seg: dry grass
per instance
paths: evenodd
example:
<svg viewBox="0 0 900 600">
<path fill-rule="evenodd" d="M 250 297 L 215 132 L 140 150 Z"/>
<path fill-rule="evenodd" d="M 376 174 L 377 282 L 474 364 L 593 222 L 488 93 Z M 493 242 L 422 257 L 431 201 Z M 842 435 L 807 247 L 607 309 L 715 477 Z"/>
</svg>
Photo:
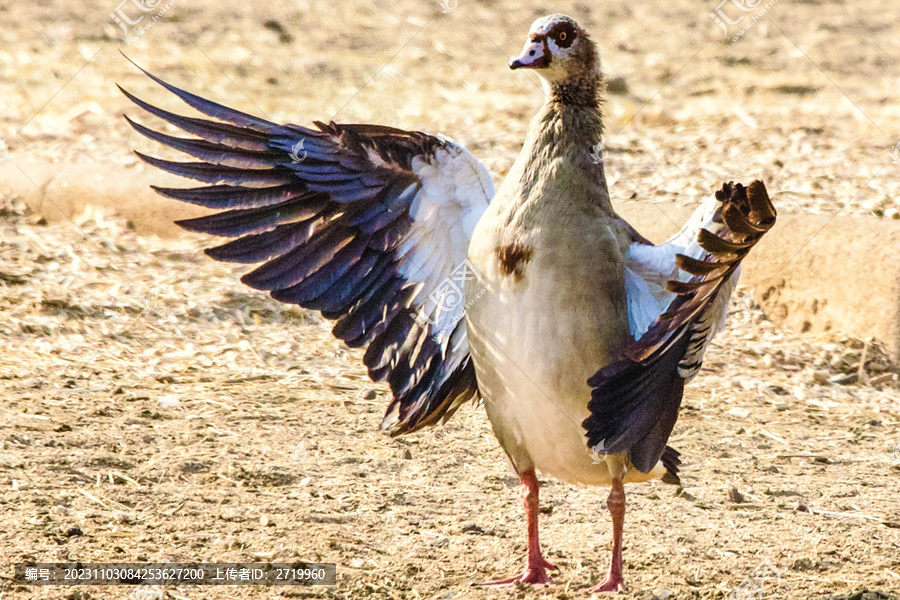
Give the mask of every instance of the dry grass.
<svg viewBox="0 0 900 600">
<path fill-rule="evenodd" d="M 601 491 L 546 481 L 542 536 L 551 561 L 563 568 L 551 590 L 484 591 L 468 584 L 521 568 L 524 546 L 518 490 L 480 408 L 463 409 L 448 425 L 410 438 L 388 439 L 377 433 L 385 391 L 367 380 L 358 355 L 330 337 L 328 324 L 315 315 L 280 305 L 239 285 L 235 270 L 204 258 L 199 238 L 161 239 L 139 235 L 107 212 L 73 207 L 69 220 L 49 225 L 7 197 L 0 220 L 0 520 L 0 564 L 28 561 L 317 560 L 339 563 L 337 587 L 312 589 L 212 588 L 166 591 L 170 598 L 571 598 L 604 575 L 610 534 Z M 466 3 L 445 16 L 436 2 L 309 2 L 262 7 L 247 3 L 183 1 L 127 52 L 141 63 L 192 90 L 275 120 L 337 119 L 441 131 L 465 142 L 500 175 L 508 168 L 539 97 L 533 78 L 505 70 L 505 57 L 519 49 L 530 20 L 553 9 L 573 13 L 596 34 L 609 76 L 625 76 L 630 91 L 607 102 L 611 186 L 616 199 L 694 201 L 727 179 L 765 178 L 781 210 L 894 216 L 900 189 L 889 151 L 900 128 L 897 104 L 900 15 L 874 0 L 849 3 L 781 2 L 737 44 L 724 44 L 704 2 L 528 5 L 510 0 Z M 771 564 L 781 581 L 766 580 L 759 598 L 815 599 L 862 590 L 900 591 L 900 403 L 892 367 L 875 342 L 798 335 L 775 328 L 752 304 L 737 303 L 728 331 L 718 339 L 703 373 L 691 386 L 672 443 L 684 454 L 683 491 L 657 484 L 629 487 L 625 566 L 632 598 L 722 599 Z M 113 81 L 156 101 L 164 96 L 115 52 L 120 34 L 108 17 L 114 1 L 0 7 L 6 28 L 0 33 L 0 131 L 11 151 L 0 172 L 29 171 L 30 160 L 105 167 L 126 184 L 140 169 L 129 148 L 158 152 L 127 130 L 119 115 L 126 107 Z M 6 567 L 0 585 L 5 598 L 127 599 L 127 588 L 25 588 L 11 585 Z"/>
<path fill-rule="evenodd" d="M 334 340 L 319 317 L 274 302 L 241 286 L 230 269 L 197 255 L 197 239 L 175 242 L 141 237 L 100 213 L 90 210 L 72 225 L 47 226 L 10 204 L 3 216 L 0 382 L 4 403 L 0 468 L 5 514 L 0 553 L 4 564 L 33 560 L 152 561 L 322 560 L 339 563 L 339 586 L 310 593 L 336 597 L 491 597 L 522 592 L 483 592 L 468 584 L 518 567 L 524 549 L 517 487 L 480 409 L 465 409 L 445 427 L 407 439 L 388 439 L 376 432 L 385 398 L 365 377 L 358 355 Z M 877 347 L 848 339 L 798 337 L 776 330 L 760 312 L 739 303 L 728 332 L 719 338 L 704 373 L 690 389 L 673 442 L 685 455 L 683 492 L 657 484 L 629 489 L 628 573 L 635 598 L 647 598 L 654 589 L 669 589 L 679 598 L 720 598 L 767 563 L 780 570 L 783 589 L 767 588 L 773 598 L 809 598 L 858 587 L 897 588 L 899 536 L 897 514 L 900 426 L 895 378 Z M 608 530 L 601 492 L 550 481 L 544 487 L 544 538 L 552 560 L 561 565 L 560 588 L 527 596 L 568 597 L 600 575 L 607 554 Z M 294 597 L 291 590 L 208 588 L 171 592 L 189 598 Z M 35 593 L 0 583 L 14 597 L 79 598 L 66 588 L 44 588 Z M 93 588 L 85 598 L 124 598 L 123 588 Z M 845 385 L 861 375 L 868 385 Z"/>
</svg>

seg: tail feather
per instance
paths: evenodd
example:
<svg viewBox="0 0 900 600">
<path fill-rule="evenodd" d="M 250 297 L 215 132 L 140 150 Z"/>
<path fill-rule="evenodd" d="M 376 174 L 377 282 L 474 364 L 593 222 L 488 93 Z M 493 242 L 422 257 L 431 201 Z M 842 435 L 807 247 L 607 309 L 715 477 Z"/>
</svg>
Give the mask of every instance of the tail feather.
<svg viewBox="0 0 900 600">
<path fill-rule="evenodd" d="M 202 162 L 177 162 L 157 158 L 135 151 L 136 155 L 144 162 L 166 172 L 210 184 L 218 184 L 243 185 L 264 188 L 274 186 L 285 185 L 296 182 L 296 178 L 286 167 L 280 167 L 260 169 L 248 169 L 229 167 Z"/>
<path fill-rule="evenodd" d="M 280 158 L 279 153 L 270 149 L 265 151 L 245 150 L 222 144 L 207 141 L 175 137 L 149 129 L 125 116 L 126 121 L 139 133 L 152 140 L 190 155 L 201 160 L 217 165 L 236 168 L 262 168 L 271 167 Z"/>
<path fill-rule="evenodd" d="M 304 196 L 313 197 L 323 204 L 328 199 L 323 195 L 308 192 L 303 185 L 294 183 L 281 186 L 266 188 L 248 188 L 230 185 L 220 185 L 195 188 L 168 188 L 156 186 L 150 186 L 156 192 L 164 196 L 207 208 L 222 209 L 238 208 L 243 209 L 254 209 L 279 205 L 289 200 L 297 199 Z"/>
<path fill-rule="evenodd" d="M 680 457 L 680 452 L 669 446 L 666 446 L 661 456 L 661 460 L 666 470 L 666 472 L 662 478 L 663 483 L 678 485 L 682 485 L 678 474 L 680 465 L 682 464 Z"/>
<path fill-rule="evenodd" d="M 271 134 L 289 134 L 290 130 L 286 127 L 253 116 L 205 99 L 175 86 L 155 76 L 138 65 L 126 56 L 126 59 L 147 76 L 155 82 L 165 88 L 191 107 L 208 116 L 222 120 L 237 126 L 251 129 L 260 133 Z"/>
<path fill-rule="evenodd" d="M 130 100 L 149 113 L 154 115 L 187 132 L 198 136 L 207 141 L 228 145 L 248 150 L 264 151 L 268 149 L 268 135 L 257 131 L 224 123 L 178 115 L 152 105 L 135 96 L 117 84 L 120 91 Z"/>
</svg>

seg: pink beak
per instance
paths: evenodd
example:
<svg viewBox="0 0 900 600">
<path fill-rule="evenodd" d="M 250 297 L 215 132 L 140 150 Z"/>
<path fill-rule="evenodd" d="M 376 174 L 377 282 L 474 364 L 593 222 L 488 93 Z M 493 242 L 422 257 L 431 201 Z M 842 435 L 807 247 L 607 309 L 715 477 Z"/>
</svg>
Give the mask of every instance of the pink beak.
<svg viewBox="0 0 900 600">
<path fill-rule="evenodd" d="M 534 40 L 526 43 L 522 53 L 517 57 L 510 60 L 509 67 L 514 70 L 522 68 L 539 69 L 549 67 L 551 57 L 546 43 L 542 40 Z"/>
</svg>

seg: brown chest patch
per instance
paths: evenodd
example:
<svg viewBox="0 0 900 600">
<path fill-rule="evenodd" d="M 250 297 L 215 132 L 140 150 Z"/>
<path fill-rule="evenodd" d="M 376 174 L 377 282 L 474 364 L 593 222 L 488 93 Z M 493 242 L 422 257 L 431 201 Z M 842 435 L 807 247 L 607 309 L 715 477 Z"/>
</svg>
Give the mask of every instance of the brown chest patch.
<svg viewBox="0 0 900 600">
<path fill-rule="evenodd" d="M 534 253 L 534 247 L 519 242 L 515 242 L 505 246 L 498 247 L 495 252 L 500 263 L 501 272 L 505 275 L 512 275 L 517 283 L 523 278 L 525 266 L 532 258 Z"/>
</svg>

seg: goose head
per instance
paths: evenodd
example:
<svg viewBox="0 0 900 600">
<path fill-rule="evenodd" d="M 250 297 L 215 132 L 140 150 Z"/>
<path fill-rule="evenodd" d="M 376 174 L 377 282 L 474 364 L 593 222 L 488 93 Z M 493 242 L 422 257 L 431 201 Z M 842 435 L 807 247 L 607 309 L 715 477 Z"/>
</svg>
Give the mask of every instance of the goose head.
<svg viewBox="0 0 900 600">
<path fill-rule="evenodd" d="M 509 61 L 510 69 L 534 69 L 542 79 L 550 94 L 558 99 L 594 102 L 598 82 L 600 77 L 599 62 L 596 46 L 587 34 L 572 18 L 562 14 L 555 14 L 537 19 L 531 26 L 525 46 L 521 54 Z M 571 98 L 567 92 L 582 92 L 575 96 L 587 96 L 582 98 Z"/>
</svg>

